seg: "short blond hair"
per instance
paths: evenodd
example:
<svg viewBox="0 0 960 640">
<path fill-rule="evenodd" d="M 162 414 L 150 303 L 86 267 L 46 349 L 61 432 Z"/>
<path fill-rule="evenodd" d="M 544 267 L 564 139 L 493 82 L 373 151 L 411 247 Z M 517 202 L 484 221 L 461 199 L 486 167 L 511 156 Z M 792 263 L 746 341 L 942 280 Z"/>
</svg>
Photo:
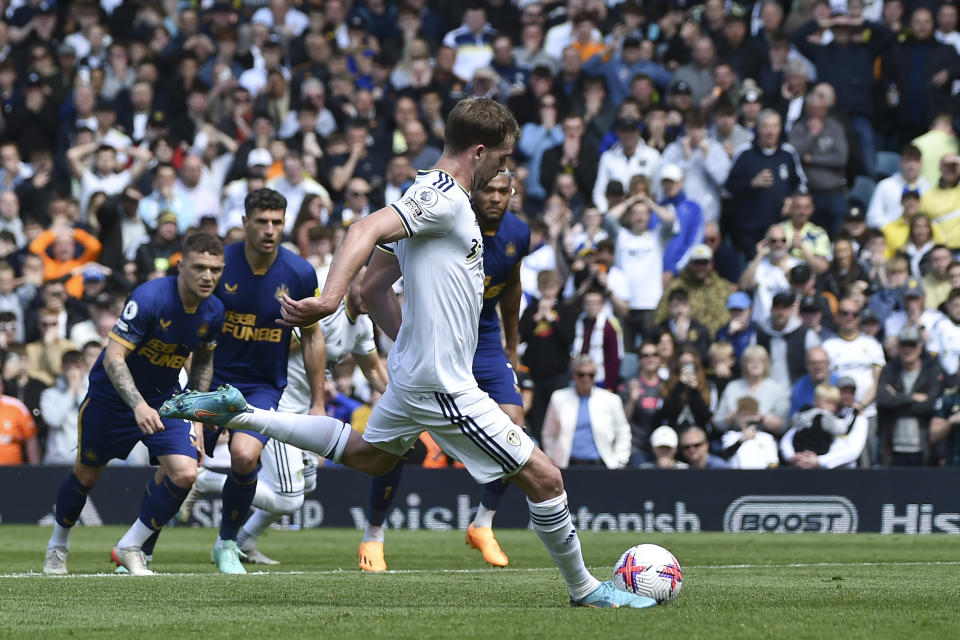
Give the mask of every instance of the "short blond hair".
<svg viewBox="0 0 960 640">
<path fill-rule="evenodd" d="M 815 401 L 826 402 L 837 404 L 840 402 L 840 392 L 837 387 L 827 383 L 823 383 L 816 386 L 814 392 L 814 397 Z"/>
<path fill-rule="evenodd" d="M 744 351 L 741 357 L 741 368 L 745 373 L 747 360 L 751 358 L 762 358 L 765 364 L 764 373 L 765 378 L 770 376 L 771 366 L 769 355 L 767 351 L 763 346 L 755 344 L 747 347 Z"/>
</svg>

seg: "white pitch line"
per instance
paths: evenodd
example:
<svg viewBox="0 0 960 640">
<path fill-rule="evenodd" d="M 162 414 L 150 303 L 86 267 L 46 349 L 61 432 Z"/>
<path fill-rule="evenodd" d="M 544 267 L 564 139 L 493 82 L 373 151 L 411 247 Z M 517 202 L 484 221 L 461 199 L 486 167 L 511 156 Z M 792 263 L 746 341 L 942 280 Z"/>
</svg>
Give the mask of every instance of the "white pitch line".
<svg viewBox="0 0 960 640">
<path fill-rule="evenodd" d="M 684 565 L 683 569 L 692 570 L 749 569 L 812 568 L 849 567 L 920 566 L 960 566 L 960 561 L 918 561 L 916 562 L 830 562 L 808 563 L 733 564 L 719 565 Z M 390 570 L 383 572 L 388 575 L 421 574 L 475 574 L 526 573 L 556 571 L 555 567 L 528 568 L 442 569 L 430 570 L 424 569 Z M 355 575 L 363 573 L 355 569 L 336 569 L 332 570 L 297 571 L 261 571 L 247 572 L 247 576 L 288 576 L 311 575 Z M 47 576 L 39 572 L 0 574 L 0 579 L 47 578 L 82 578 L 129 577 L 124 574 L 108 573 L 78 574 L 69 574 L 62 576 Z M 214 576 L 219 574 L 187 572 L 188 573 L 156 573 L 157 577 L 185 577 Z M 592 567 L 592 569 L 602 571 L 603 568 Z"/>
</svg>

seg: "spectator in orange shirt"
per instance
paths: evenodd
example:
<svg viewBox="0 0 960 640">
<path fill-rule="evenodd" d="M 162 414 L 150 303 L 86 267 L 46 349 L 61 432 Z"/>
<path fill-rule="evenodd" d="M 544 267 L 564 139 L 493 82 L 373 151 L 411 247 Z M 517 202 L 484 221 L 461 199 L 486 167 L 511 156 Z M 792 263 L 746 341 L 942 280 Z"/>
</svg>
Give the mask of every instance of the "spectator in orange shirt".
<svg viewBox="0 0 960 640">
<path fill-rule="evenodd" d="M 579 12 L 573 16 L 572 21 L 573 26 L 572 33 L 572 41 L 570 45 L 579 53 L 582 62 L 584 63 L 595 55 L 602 53 L 606 53 L 607 49 L 602 41 L 595 39 L 593 35 L 595 28 L 595 20 L 591 14 L 587 12 Z"/>
<path fill-rule="evenodd" d="M 44 263 L 44 281 L 56 279 L 66 275 L 72 275 L 66 282 L 67 292 L 76 299 L 82 297 L 83 285 L 81 269 L 84 264 L 95 261 L 99 258 L 102 246 L 99 240 L 87 232 L 78 228 L 72 229 L 65 226 L 56 226 L 39 234 L 29 245 L 29 250 L 42 258 Z M 77 244 L 82 248 L 81 254 L 77 257 Z"/>
<path fill-rule="evenodd" d="M 3 382 L 0 378 L 0 465 L 19 465 L 25 462 L 36 466 L 40 461 L 40 448 L 37 436 L 37 429 L 31 414 L 24 404 L 12 396 L 3 395 Z"/>
</svg>

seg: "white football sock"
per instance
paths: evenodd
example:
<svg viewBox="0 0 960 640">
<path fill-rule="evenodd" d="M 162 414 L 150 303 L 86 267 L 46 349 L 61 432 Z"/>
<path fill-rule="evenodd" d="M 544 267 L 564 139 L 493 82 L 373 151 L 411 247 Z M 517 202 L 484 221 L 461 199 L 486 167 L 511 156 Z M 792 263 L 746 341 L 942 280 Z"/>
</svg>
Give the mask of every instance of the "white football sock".
<svg viewBox="0 0 960 640">
<path fill-rule="evenodd" d="M 579 539 L 573 526 L 567 505 L 567 497 L 565 492 L 559 496 L 540 503 L 534 503 L 527 498 L 533 528 L 550 553 L 569 589 L 572 599 L 581 599 L 599 586 L 600 582 L 588 572 L 583 561 Z"/>
<path fill-rule="evenodd" d="M 384 528 L 382 525 L 376 526 L 368 524 L 362 539 L 362 542 L 378 542 L 383 543 L 385 540 Z"/>
<path fill-rule="evenodd" d="M 155 531 L 147 526 L 138 517 L 133 524 L 123 536 L 117 544 L 117 548 L 141 547 L 143 544 Z"/>
<path fill-rule="evenodd" d="M 473 520 L 474 527 L 484 527 L 488 528 L 492 527 L 493 519 L 496 511 L 492 510 L 489 510 L 481 503 L 478 507 L 476 514 Z"/>
<path fill-rule="evenodd" d="M 238 540 L 238 546 L 245 551 L 254 548 L 259 538 L 270 526 L 273 523 L 280 519 L 281 515 L 277 513 L 273 513 L 257 508 L 246 522 L 239 533 Z"/>
<path fill-rule="evenodd" d="M 263 410 L 252 407 L 252 410 L 238 415 L 228 422 L 229 427 L 250 429 L 303 449 L 317 453 L 323 457 L 338 463 L 348 442 L 351 429 L 350 425 L 326 416 L 314 416 Z"/>
<path fill-rule="evenodd" d="M 69 539 L 71 527 L 64 527 L 58 523 L 54 522 L 52 534 L 47 547 L 48 549 L 59 546 L 65 547 L 69 548 Z"/>
</svg>

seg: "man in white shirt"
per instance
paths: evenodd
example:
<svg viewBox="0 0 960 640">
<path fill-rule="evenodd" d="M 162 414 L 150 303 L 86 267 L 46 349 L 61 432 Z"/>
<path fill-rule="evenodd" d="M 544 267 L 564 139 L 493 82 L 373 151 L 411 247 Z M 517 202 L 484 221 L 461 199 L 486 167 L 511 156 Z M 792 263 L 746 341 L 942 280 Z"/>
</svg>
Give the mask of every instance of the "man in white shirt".
<svg viewBox="0 0 960 640">
<path fill-rule="evenodd" d="M 80 211 L 85 211 L 91 195 L 99 190 L 110 196 L 118 194 L 146 170 L 147 162 L 153 157 L 150 151 L 132 147 L 127 148 L 125 152 L 134 158 L 134 164 L 128 169 L 117 172 L 117 151 L 114 147 L 95 141 L 76 146 L 67 150 L 68 165 L 71 173 L 80 183 Z M 86 160 L 91 153 L 95 153 L 92 168 L 88 168 Z"/>
<path fill-rule="evenodd" d="M 646 176 L 652 186 L 655 182 L 660 164 L 660 153 L 655 149 L 646 145 L 640 135 L 640 121 L 632 118 L 618 118 L 615 123 L 615 131 L 619 142 L 601 154 L 592 196 L 593 202 L 601 211 L 606 212 L 609 208 L 606 193 L 607 184 L 611 181 L 618 181 L 624 185 L 628 185 L 632 177 L 639 174 Z"/>
<path fill-rule="evenodd" d="M 899 219 L 903 212 L 901 199 L 905 189 L 912 191 L 918 191 L 921 195 L 930 188 L 930 183 L 920 173 L 922 166 L 921 152 L 914 144 L 909 144 L 902 149 L 900 157 L 900 172 L 881 180 L 877 185 L 870 200 L 866 215 L 867 226 L 876 229 L 881 229 L 886 225 Z"/>
<path fill-rule="evenodd" d="M 792 268 L 801 262 L 789 254 L 786 238 L 786 230 L 781 225 L 774 225 L 768 229 L 766 236 L 758 245 L 756 255 L 741 275 L 739 284 L 742 291 L 754 291 L 753 308 L 753 320 L 758 323 L 763 323 L 769 317 L 774 297 L 777 293 L 791 291 L 788 275 Z"/>
<path fill-rule="evenodd" d="M 947 374 L 954 375 L 960 371 L 960 288 L 954 288 L 950 293 L 945 304 L 946 314 L 928 331 L 928 349 L 937 355 L 941 366 Z"/>
<path fill-rule="evenodd" d="M 285 220 L 285 232 L 290 234 L 305 196 L 309 193 L 320 195 L 329 211 L 331 207 L 329 194 L 326 189 L 307 174 L 300 154 L 291 150 L 283 161 L 284 175 L 268 181 L 267 186 L 281 193 L 287 199 L 287 206 Z"/>
<path fill-rule="evenodd" d="M 187 155 L 184 159 L 181 168 L 180 177 L 177 183 L 177 190 L 181 196 L 192 202 L 194 219 L 190 221 L 178 221 L 178 225 L 187 227 L 198 224 L 204 217 L 212 217 L 219 221 L 221 213 L 219 194 L 203 186 L 201 179 L 205 170 L 202 158 L 194 155 Z"/>
</svg>

